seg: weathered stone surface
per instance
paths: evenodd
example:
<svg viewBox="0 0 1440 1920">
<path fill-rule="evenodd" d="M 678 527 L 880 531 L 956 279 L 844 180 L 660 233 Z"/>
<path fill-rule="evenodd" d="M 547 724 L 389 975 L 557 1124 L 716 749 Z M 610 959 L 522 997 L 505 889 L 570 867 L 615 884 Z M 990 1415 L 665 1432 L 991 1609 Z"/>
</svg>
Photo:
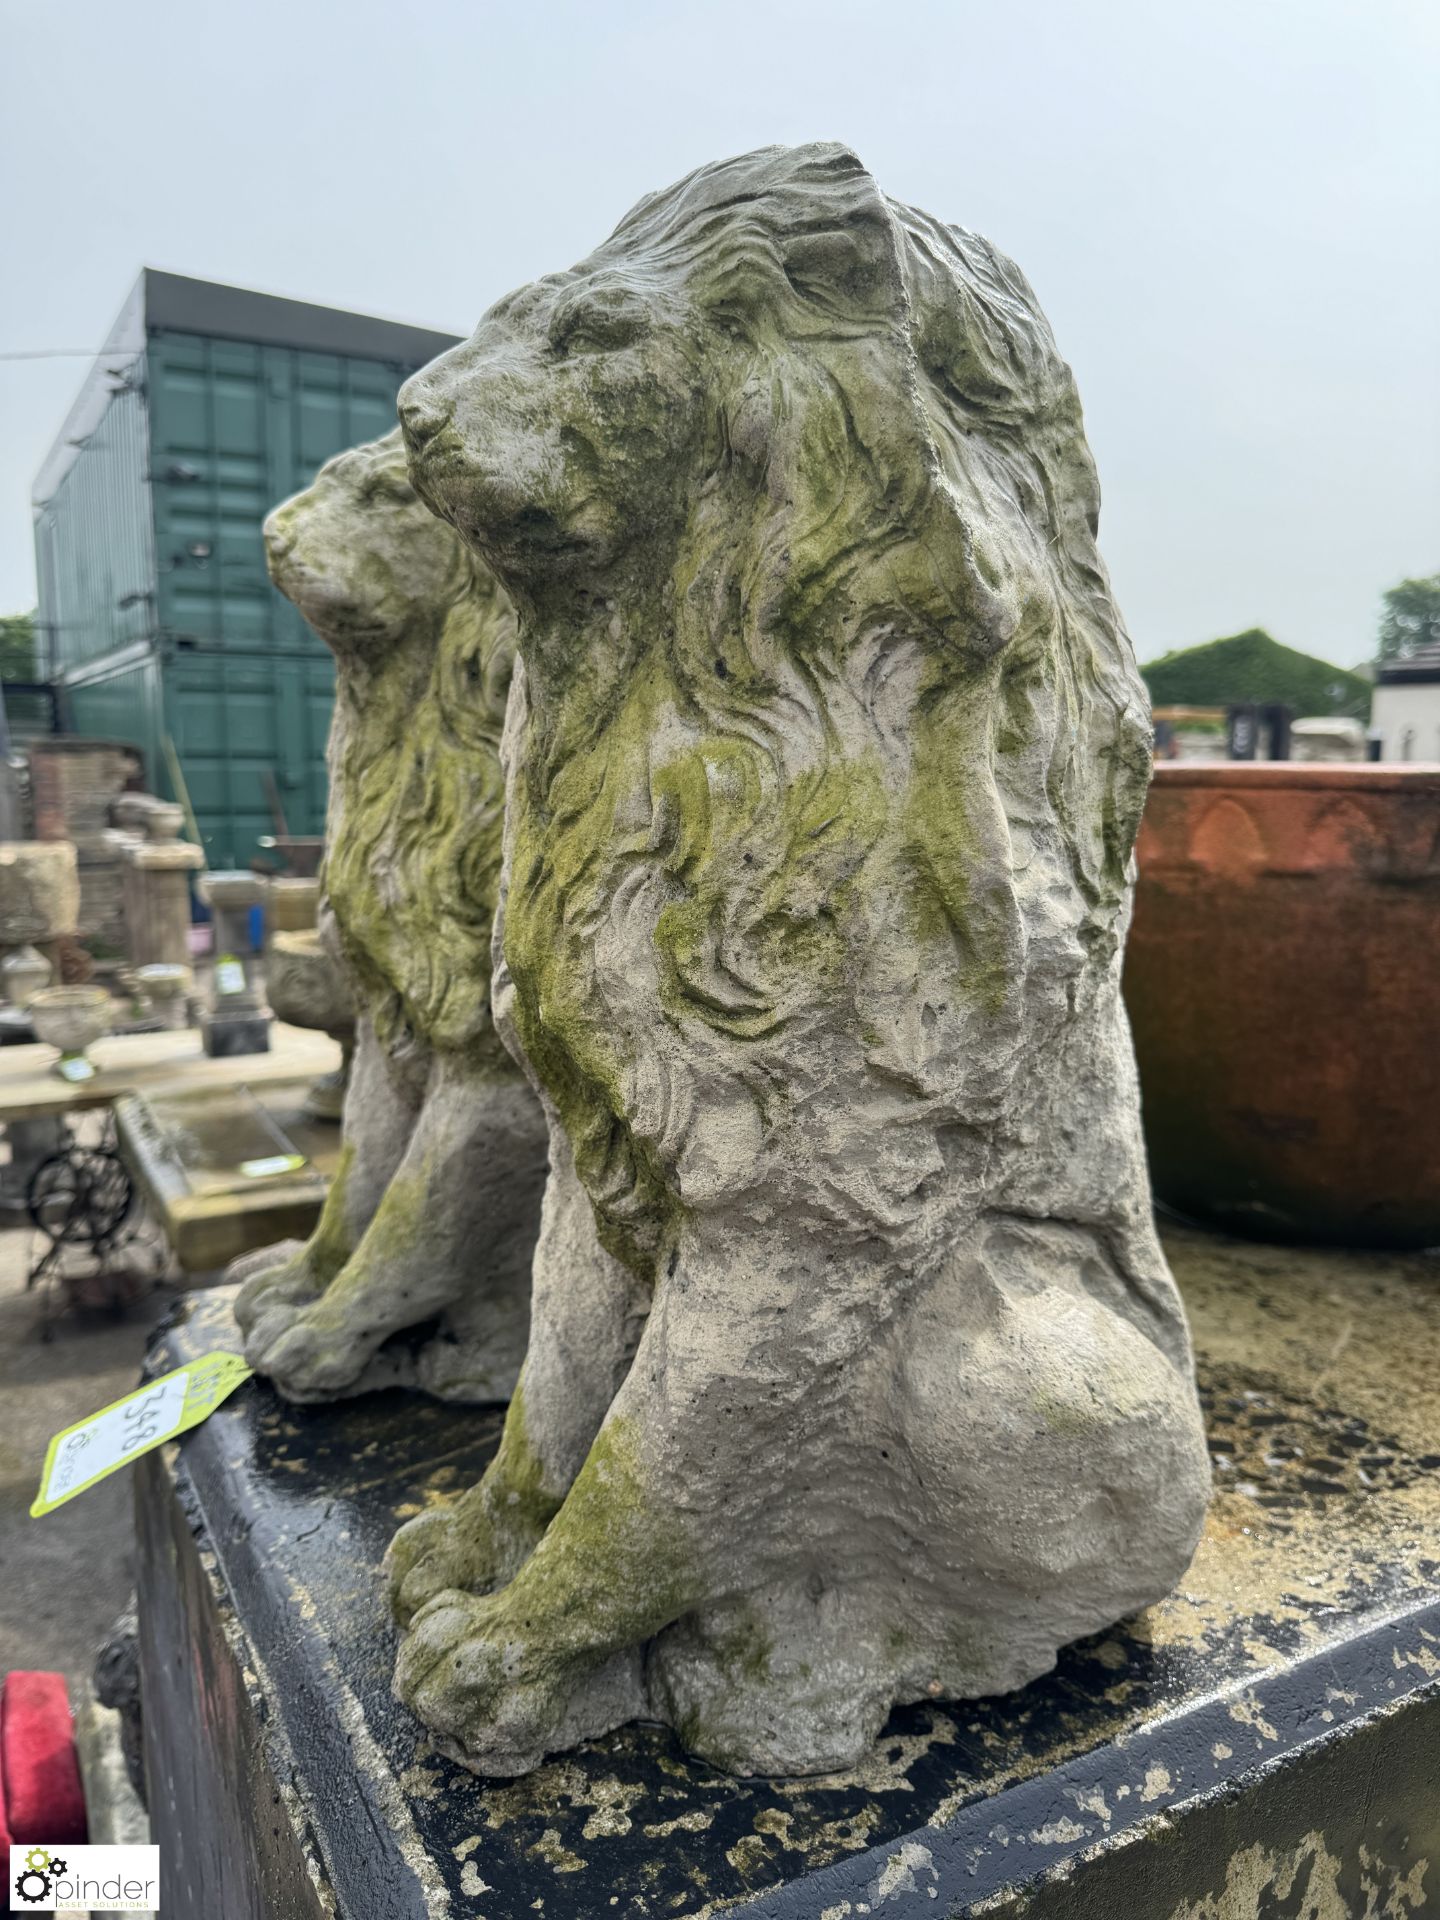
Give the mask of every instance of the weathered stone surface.
<svg viewBox="0 0 1440 1920">
<path fill-rule="evenodd" d="M 250 1360 L 292 1398 L 312 1400 L 400 1381 L 452 1398 L 502 1399 L 512 1388 L 526 1344 L 531 1259 L 545 1169 L 545 1123 L 524 1079 L 495 1036 L 490 1009 L 490 939 L 500 871 L 503 780 L 497 753 L 514 648 L 514 611 L 487 568 L 414 495 L 398 433 L 330 461 L 311 488 L 275 511 L 265 527 L 272 576 L 336 655 L 337 697 L 329 747 L 330 795 L 323 927 L 351 983 L 358 1033 L 344 1107 L 345 1153 L 316 1233 L 303 1249 L 250 1256 L 234 1273 L 247 1281 L 237 1307 Z M 412 1343 L 396 1337 L 439 1319 Z"/>
<path fill-rule="evenodd" d="M 132 965 L 187 965 L 190 959 L 189 936 L 191 922 L 190 875 L 204 866 L 204 851 L 192 842 L 156 837 L 143 840 L 129 840 L 121 849 L 126 950 Z M 152 801 L 149 815 L 179 812 Z"/>
<path fill-rule="evenodd" d="M 76 850 L 72 841 L 41 841 L 0 842 L 0 949 L 51 941 L 76 931 L 79 906 L 79 884 Z"/>
<path fill-rule="evenodd" d="M 450 1756 L 501 1775 L 641 1714 L 667 1721 L 693 1752 L 736 1772 L 809 1772 L 853 1764 L 896 1702 L 1002 1693 L 1049 1669 L 1060 1646 L 1160 1597 L 1186 1567 L 1209 1483 L 1184 1316 L 1153 1231 L 1118 968 L 1150 748 L 1144 691 L 1095 546 L 1098 494 L 1074 385 L 1022 275 L 982 239 L 889 201 L 847 150 L 775 148 L 704 170 L 641 203 L 589 260 L 513 294 L 403 391 L 401 410 L 416 485 L 491 563 L 521 611 L 521 651 L 507 720 L 506 871 L 497 931 L 496 1021 L 539 1083 L 551 1129 L 551 1174 L 536 1261 L 531 1343 L 498 1455 L 479 1487 L 400 1531 L 391 1558 L 405 1638 L 396 1684 Z"/>
</svg>

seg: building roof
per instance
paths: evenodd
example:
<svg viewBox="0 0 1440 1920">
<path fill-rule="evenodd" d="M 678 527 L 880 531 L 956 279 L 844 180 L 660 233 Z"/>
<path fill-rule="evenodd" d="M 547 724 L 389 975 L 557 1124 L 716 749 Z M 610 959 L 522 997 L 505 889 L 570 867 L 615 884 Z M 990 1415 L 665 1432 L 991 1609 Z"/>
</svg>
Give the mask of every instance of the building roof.
<svg viewBox="0 0 1440 1920">
<path fill-rule="evenodd" d="M 145 331 L 170 330 L 409 364 L 424 364 L 457 343 L 456 336 L 437 330 L 146 268 L 142 273 Z"/>
<path fill-rule="evenodd" d="M 1423 684 L 1440 683 L 1440 642 L 1431 642 L 1414 650 L 1411 654 L 1383 662 L 1377 667 L 1376 680 L 1378 685 Z"/>
<path fill-rule="evenodd" d="M 112 381 L 130 371 L 152 332 L 173 331 L 386 361 L 408 366 L 422 365 L 457 343 L 455 334 L 147 268 L 133 286 L 36 478 L 31 497 L 37 511 L 49 501 L 104 414 L 115 389 Z"/>
</svg>

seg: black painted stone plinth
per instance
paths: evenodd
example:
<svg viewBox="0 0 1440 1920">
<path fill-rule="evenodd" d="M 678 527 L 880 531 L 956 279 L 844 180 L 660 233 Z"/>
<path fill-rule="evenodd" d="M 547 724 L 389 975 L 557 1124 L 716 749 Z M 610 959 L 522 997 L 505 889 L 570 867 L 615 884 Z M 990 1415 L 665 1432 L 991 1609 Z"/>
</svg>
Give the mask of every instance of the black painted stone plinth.
<svg viewBox="0 0 1440 1920">
<path fill-rule="evenodd" d="M 1053 1675 L 1006 1699 L 899 1710 L 861 1769 L 813 1781 L 737 1781 L 690 1762 L 667 1731 L 633 1726 L 512 1782 L 485 1783 L 439 1758 L 388 1691 L 395 1639 L 383 1605 L 378 1562 L 397 1522 L 476 1478 L 497 1441 L 499 1412 L 445 1408 L 393 1393 L 323 1409 L 292 1409 L 252 1382 L 206 1425 L 137 1468 L 141 1650 L 150 1799 L 167 1913 L 239 1920 L 419 1920 L 420 1915 L 505 1920 L 699 1920 L 722 1911 L 756 1920 L 912 1920 L 977 1912 L 1077 1920 L 1278 1920 L 1301 1914 L 1411 1916 L 1440 1911 L 1440 1272 L 1434 1262 L 1261 1249 L 1182 1233 L 1168 1239 L 1195 1328 L 1217 1469 L 1217 1495 L 1200 1551 L 1182 1589 L 1156 1609 L 1066 1651 Z M 151 1363 L 158 1371 L 230 1340 L 224 1296 L 204 1295 L 165 1336 Z"/>
<path fill-rule="evenodd" d="M 230 1009 L 223 1006 L 214 1010 L 201 1012 L 200 1021 L 203 1049 L 208 1056 L 218 1058 L 268 1052 L 271 1046 L 270 1033 L 273 1015 L 266 1010 L 255 1008 Z"/>
</svg>

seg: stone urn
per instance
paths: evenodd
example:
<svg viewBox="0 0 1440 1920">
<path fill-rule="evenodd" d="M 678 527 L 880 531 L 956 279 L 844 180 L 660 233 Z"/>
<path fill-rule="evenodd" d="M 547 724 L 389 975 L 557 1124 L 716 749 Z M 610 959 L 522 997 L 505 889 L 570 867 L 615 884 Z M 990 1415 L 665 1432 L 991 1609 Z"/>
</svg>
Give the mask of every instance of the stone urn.
<svg viewBox="0 0 1440 1920">
<path fill-rule="evenodd" d="M 152 842 L 159 845 L 169 845 L 177 842 L 185 821 L 184 809 L 178 804 L 153 798 L 145 822 L 146 837 Z"/>
<path fill-rule="evenodd" d="M 171 1030 L 183 1028 L 187 1021 L 187 1000 L 193 986 L 193 970 L 186 964 L 158 962 L 143 965 L 135 969 L 134 978 L 146 998 L 154 1008 L 164 1027 Z"/>
<path fill-rule="evenodd" d="M 110 813 L 116 828 L 133 837 L 143 837 L 147 830 L 150 811 L 153 806 L 160 804 L 156 796 L 136 791 L 124 791 L 111 804 Z"/>
<path fill-rule="evenodd" d="M 28 1009 L 37 1039 L 59 1050 L 56 1072 L 69 1081 L 91 1078 L 96 1070 L 85 1054 L 88 1046 L 108 1032 L 112 1023 L 112 1003 L 108 991 L 95 985 L 46 988 L 33 996 Z"/>
<path fill-rule="evenodd" d="M 1139 883 L 1123 978 L 1140 1071 L 1145 1128 L 1156 1195 L 1179 1211 L 1231 1232 L 1291 1240 L 1411 1248 L 1440 1243 L 1440 1190 L 1434 1128 L 1440 1105 L 1440 767 L 1285 763 L 1180 765 L 1157 768 L 1138 841 Z"/>
<path fill-rule="evenodd" d="M 266 976 L 267 998 L 276 1017 L 291 1025 L 320 1030 L 330 1034 L 343 1048 L 340 1068 L 315 1080 L 304 1107 L 313 1117 L 336 1120 L 341 1118 L 355 1034 L 355 1008 L 348 981 L 315 929 L 275 933 L 268 951 Z"/>
</svg>

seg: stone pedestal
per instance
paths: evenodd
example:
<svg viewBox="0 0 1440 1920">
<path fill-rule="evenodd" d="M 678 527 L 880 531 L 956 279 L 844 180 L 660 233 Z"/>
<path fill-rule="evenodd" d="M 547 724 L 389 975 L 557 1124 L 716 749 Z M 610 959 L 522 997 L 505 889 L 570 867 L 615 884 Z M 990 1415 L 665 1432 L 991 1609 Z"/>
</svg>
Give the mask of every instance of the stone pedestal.
<svg viewBox="0 0 1440 1920">
<path fill-rule="evenodd" d="M 204 865 L 203 851 L 194 844 L 168 838 L 151 838 L 126 845 L 124 891 L 128 950 L 132 965 L 188 965 L 190 958 L 188 936 L 191 922 L 190 876 Z"/>
<path fill-rule="evenodd" d="M 263 900 L 263 883 L 253 872 L 241 871 L 206 871 L 200 882 L 201 893 L 211 907 L 215 918 L 215 1002 L 213 1008 L 202 1014 L 200 1024 L 205 1052 L 217 1058 L 269 1050 L 271 1014 L 261 1006 L 245 958 L 250 955 L 249 912 Z"/>
<path fill-rule="evenodd" d="M 108 828 L 98 833 L 77 836 L 75 844 L 80 892 L 77 938 L 100 968 L 116 968 L 125 958 L 128 950 L 126 902 L 125 898 L 126 854 L 133 843 L 131 834 Z"/>
<path fill-rule="evenodd" d="M 202 1010 L 199 1022 L 204 1052 L 212 1058 L 224 1058 L 269 1051 L 272 1014 L 255 1004 L 243 1005 L 220 1002 L 214 1009 Z"/>
<path fill-rule="evenodd" d="M 324 1408 L 291 1408 L 253 1381 L 206 1425 L 138 1466 L 140 1620 L 147 1763 L 167 1910 L 247 1920 L 584 1919 L 745 1914 L 768 1920 L 917 1920 L 984 1912 L 1034 1920 L 1195 1920 L 1202 1915 L 1424 1913 L 1440 1854 L 1433 1757 L 1440 1730 L 1440 1296 L 1425 1260 L 1264 1249 L 1178 1232 L 1167 1246 L 1193 1319 L 1218 1489 L 1195 1563 L 1176 1593 L 1141 1616 L 1064 1652 L 1054 1674 L 1006 1698 L 900 1709 L 859 1769 L 817 1780 L 735 1780 L 689 1761 L 669 1731 L 631 1726 L 512 1781 L 482 1781 L 439 1758 L 389 1691 L 395 1636 L 384 1605 L 379 1560 L 397 1522 L 474 1480 L 497 1441 L 501 1417 L 389 1393 Z M 156 1371 L 234 1339 L 224 1295 L 194 1296 L 153 1357 Z"/>
</svg>

